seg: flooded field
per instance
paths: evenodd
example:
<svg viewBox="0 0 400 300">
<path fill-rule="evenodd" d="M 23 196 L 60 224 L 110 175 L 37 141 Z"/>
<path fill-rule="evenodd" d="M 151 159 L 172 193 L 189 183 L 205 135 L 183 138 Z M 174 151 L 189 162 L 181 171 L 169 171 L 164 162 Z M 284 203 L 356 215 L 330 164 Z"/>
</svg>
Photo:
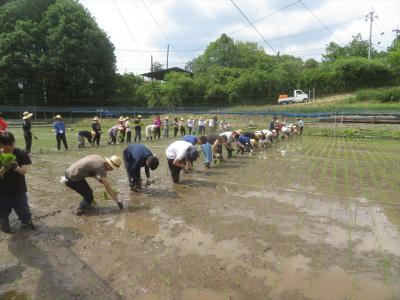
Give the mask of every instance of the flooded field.
<svg viewBox="0 0 400 300">
<path fill-rule="evenodd" d="M 99 152 L 103 155 L 121 154 L 123 146 L 33 155 L 33 165 L 28 176 L 30 202 L 38 229 L 35 233 L 18 229 L 14 235 L 0 235 L 0 299 L 131 299 L 150 300 L 173 299 L 191 300 L 254 299 L 400 299 L 400 141 L 303 136 L 292 139 L 251 154 L 239 155 L 209 170 L 205 169 L 200 158 L 192 174 L 183 174 L 183 185 L 173 185 L 167 170 L 165 148 L 170 141 L 157 141 L 147 144 L 161 159 L 160 167 L 151 175 L 155 182 L 142 193 L 130 192 L 124 169 L 109 174 L 126 206 L 122 211 L 111 201 L 104 200 L 103 189 L 97 182 L 89 179 L 89 184 L 94 187 L 97 205 L 89 215 L 78 217 L 72 213 L 80 200 L 79 196 L 59 183 L 59 178 L 70 164 L 84 155 Z M 17 229 L 19 224 L 13 214 L 11 225 Z"/>
</svg>

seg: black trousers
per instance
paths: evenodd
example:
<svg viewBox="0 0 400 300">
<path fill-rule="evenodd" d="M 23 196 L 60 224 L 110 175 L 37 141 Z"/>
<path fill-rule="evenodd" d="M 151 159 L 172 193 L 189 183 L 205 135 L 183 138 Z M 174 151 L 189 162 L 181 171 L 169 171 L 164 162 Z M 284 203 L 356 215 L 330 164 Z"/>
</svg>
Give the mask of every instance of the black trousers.
<svg viewBox="0 0 400 300">
<path fill-rule="evenodd" d="M 180 127 L 180 132 L 181 136 L 184 136 L 186 132 L 185 127 L 183 126 Z"/>
<path fill-rule="evenodd" d="M 100 138 L 101 134 L 100 132 L 96 132 L 95 137 L 94 135 L 93 143 L 95 143 L 98 147 L 100 143 Z"/>
<path fill-rule="evenodd" d="M 180 129 L 178 127 L 174 127 L 174 137 L 176 137 L 178 133 L 178 129 Z"/>
<path fill-rule="evenodd" d="M 0 222 L 4 223 L 8 223 L 8 217 L 13 209 L 22 223 L 24 223 L 29 220 L 31 220 L 31 214 L 30 209 L 28 203 L 28 198 L 26 193 L 19 193 L 21 194 L 6 196 L 0 196 Z"/>
<path fill-rule="evenodd" d="M 68 149 L 68 147 L 66 139 L 65 133 L 57 133 L 56 135 L 57 145 L 57 149 L 60 150 L 61 148 L 61 142 L 62 140 L 65 149 Z"/>
<path fill-rule="evenodd" d="M 168 159 L 168 166 L 171 173 L 173 183 L 179 183 L 180 177 L 181 167 L 179 167 L 173 164 L 173 163 L 175 159 Z"/>
<path fill-rule="evenodd" d="M 89 185 L 88 184 L 84 178 L 83 180 L 77 181 L 73 181 L 69 180 L 65 183 L 67 187 L 75 191 L 83 197 L 83 199 L 78 206 L 82 209 L 88 209 L 91 205 L 94 199 L 93 192 Z"/>
<path fill-rule="evenodd" d="M 126 134 L 127 138 L 126 141 L 127 143 L 131 143 L 131 131 L 127 131 Z"/>
<path fill-rule="evenodd" d="M 156 127 L 154 133 L 155 131 L 154 138 L 157 138 L 157 136 L 159 140 L 160 139 L 161 133 L 161 128 L 160 127 Z"/>
<path fill-rule="evenodd" d="M 32 134 L 28 133 L 24 133 L 25 146 L 25 150 L 28 155 L 31 151 L 32 141 Z"/>
<path fill-rule="evenodd" d="M 134 140 L 136 143 L 137 139 L 139 141 L 141 141 L 141 127 L 135 127 L 135 135 Z"/>
</svg>

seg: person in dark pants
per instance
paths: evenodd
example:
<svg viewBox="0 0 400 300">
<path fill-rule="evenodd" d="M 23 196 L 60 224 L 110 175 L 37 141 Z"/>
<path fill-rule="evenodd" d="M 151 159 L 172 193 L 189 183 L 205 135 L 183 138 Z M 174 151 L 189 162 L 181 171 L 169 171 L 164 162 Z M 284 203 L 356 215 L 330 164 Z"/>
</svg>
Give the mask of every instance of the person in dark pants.
<svg viewBox="0 0 400 300">
<path fill-rule="evenodd" d="M 177 137 L 178 132 L 179 128 L 179 123 L 178 118 L 175 117 L 173 123 L 174 133 L 174 137 Z"/>
<path fill-rule="evenodd" d="M 93 192 L 86 180 L 87 177 L 93 177 L 104 185 L 105 189 L 121 209 L 123 208 L 123 203 L 118 200 L 118 195 L 112 188 L 107 178 L 107 172 L 114 170 L 119 168 L 122 162 L 120 158 L 116 156 L 106 157 L 102 157 L 98 155 L 88 155 L 71 165 L 65 172 L 65 176 L 61 177 L 61 182 L 65 183 L 66 186 L 80 194 L 83 198 L 75 212 L 75 214 L 80 215 L 90 208 L 94 199 Z"/>
<path fill-rule="evenodd" d="M 77 134 L 78 144 L 78 148 L 84 148 L 85 146 L 85 139 L 87 139 L 89 143 L 93 146 L 93 137 L 95 136 L 95 132 L 88 131 L 86 130 L 82 130 L 84 131 L 79 131 Z"/>
<path fill-rule="evenodd" d="M 180 173 L 182 169 L 186 169 L 190 167 L 190 162 L 196 161 L 199 156 L 199 153 L 191 143 L 184 141 L 176 141 L 169 146 L 166 150 L 167 161 L 168 163 L 169 169 L 171 173 L 173 183 L 180 183 Z"/>
<path fill-rule="evenodd" d="M 181 136 L 184 136 L 186 133 L 185 127 L 186 125 L 184 121 L 184 118 L 181 118 L 180 121 L 179 125 L 180 127 L 180 132 Z"/>
<path fill-rule="evenodd" d="M 61 115 L 57 115 L 55 118 L 56 121 L 54 122 L 53 127 L 53 133 L 54 131 L 56 135 L 57 145 L 57 149 L 60 150 L 61 150 L 61 142 L 62 140 L 65 149 L 66 149 L 67 151 L 68 147 L 65 134 L 65 125 L 63 121 L 62 120 Z"/>
<path fill-rule="evenodd" d="M 98 147 L 100 143 L 101 131 L 101 126 L 99 122 L 99 118 L 97 116 L 93 118 L 92 129 L 92 130 L 95 134 L 93 140 L 93 144 L 96 144 Z"/>
<path fill-rule="evenodd" d="M 156 115 L 155 119 L 154 120 L 154 125 L 156 125 L 155 132 L 154 140 L 155 139 L 158 137 L 158 139 L 160 139 L 161 133 L 161 120 L 159 115 Z"/>
<path fill-rule="evenodd" d="M 139 141 L 140 143 L 141 139 L 141 133 L 143 124 L 142 123 L 142 116 L 140 115 L 138 115 L 136 119 L 134 121 L 134 125 L 135 133 L 134 142 Z"/>
<path fill-rule="evenodd" d="M 0 176 L 0 229 L 6 233 L 11 233 L 11 229 L 8 218 L 12 210 L 13 209 L 25 228 L 34 229 L 35 228 L 32 222 L 32 217 L 28 203 L 27 191 L 27 187 L 25 179 L 28 170 L 28 166 L 31 162 L 29 155 L 22 150 L 14 147 L 15 139 L 12 133 L 8 132 L 0 133 L 0 152 L 3 153 L 13 154 L 16 158 L 16 162 L 11 164 L 11 166 L 1 168 L 1 172 L 4 176 Z"/>
<path fill-rule="evenodd" d="M 253 151 L 253 148 L 251 144 L 250 137 L 245 136 L 243 135 L 239 135 L 237 138 L 237 153 L 241 153 L 242 155 L 245 151 L 247 152 L 251 152 L 252 149 Z"/>
<path fill-rule="evenodd" d="M 147 180 L 146 181 L 146 186 L 150 184 L 150 169 L 154 170 L 159 166 L 159 161 L 157 157 L 153 156 L 152 152 L 148 148 L 141 144 L 132 144 L 125 148 L 123 152 L 123 156 L 124 162 L 128 177 L 129 183 L 131 190 L 137 192 L 141 191 L 142 186 L 141 183 L 141 168 L 144 167 Z"/>
<path fill-rule="evenodd" d="M 30 120 L 33 115 L 33 114 L 28 112 L 24 112 L 23 115 L 23 121 L 22 126 L 25 143 L 25 151 L 28 155 L 31 152 L 32 140 L 31 124 Z"/>
</svg>

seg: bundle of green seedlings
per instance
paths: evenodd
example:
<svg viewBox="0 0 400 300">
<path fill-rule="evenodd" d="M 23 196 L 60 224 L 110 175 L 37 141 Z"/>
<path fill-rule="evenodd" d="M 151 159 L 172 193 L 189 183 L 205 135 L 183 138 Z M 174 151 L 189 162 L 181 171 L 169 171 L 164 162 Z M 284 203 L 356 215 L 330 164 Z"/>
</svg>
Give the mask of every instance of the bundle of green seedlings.
<svg viewBox="0 0 400 300">
<path fill-rule="evenodd" d="M 13 166 L 17 163 L 15 155 L 7 153 L 0 153 L 0 177 L 3 177 L 5 173 L 6 172 L 12 169 Z"/>
</svg>

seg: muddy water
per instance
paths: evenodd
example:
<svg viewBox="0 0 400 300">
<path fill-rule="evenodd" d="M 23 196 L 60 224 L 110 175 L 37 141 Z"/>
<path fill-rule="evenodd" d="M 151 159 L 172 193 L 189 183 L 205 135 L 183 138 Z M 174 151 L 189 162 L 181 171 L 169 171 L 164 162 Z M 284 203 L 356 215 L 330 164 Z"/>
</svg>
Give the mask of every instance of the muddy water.
<svg viewBox="0 0 400 300">
<path fill-rule="evenodd" d="M 94 189 L 97 205 L 87 216 L 77 217 L 72 212 L 80 197 L 57 182 L 64 169 L 81 154 L 77 152 L 65 152 L 63 157 L 56 154 L 34 157 L 34 165 L 28 177 L 32 209 L 40 229 L 33 233 L 18 230 L 14 236 L 0 236 L 0 296 L 12 292 L 38 299 L 72 298 L 85 299 L 217 299 L 400 299 L 400 267 L 399 192 L 395 188 L 400 168 L 397 157 L 384 155 L 385 147 L 372 144 L 371 151 L 384 160 L 383 165 L 391 164 L 394 168 L 378 173 L 382 178 L 372 175 L 378 164 L 352 151 L 368 151 L 368 145 L 347 141 L 340 144 L 340 155 L 328 147 L 339 144 L 334 139 L 310 138 L 298 138 L 260 152 L 236 157 L 210 170 L 203 169 L 201 162 L 196 163 L 194 173 L 182 175 L 183 185 L 172 185 L 164 162 L 152 175 L 155 182 L 142 193 L 132 193 L 128 189 L 124 171 L 110 172 L 110 178 L 125 203 L 125 209 L 121 211 L 113 202 L 104 199 L 102 187 L 92 179 L 88 182 Z M 153 151 L 162 158 L 166 144 L 158 141 L 149 145 Z M 104 155 L 121 152 L 122 148 L 118 146 L 98 150 Z M 393 149 L 400 142 L 393 141 L 386 149 Z M 386 180 L 385 191 L 377 183 Z M 12 225 L 17 228 L 18 223 L 13 216 Z"/>
</svg>

